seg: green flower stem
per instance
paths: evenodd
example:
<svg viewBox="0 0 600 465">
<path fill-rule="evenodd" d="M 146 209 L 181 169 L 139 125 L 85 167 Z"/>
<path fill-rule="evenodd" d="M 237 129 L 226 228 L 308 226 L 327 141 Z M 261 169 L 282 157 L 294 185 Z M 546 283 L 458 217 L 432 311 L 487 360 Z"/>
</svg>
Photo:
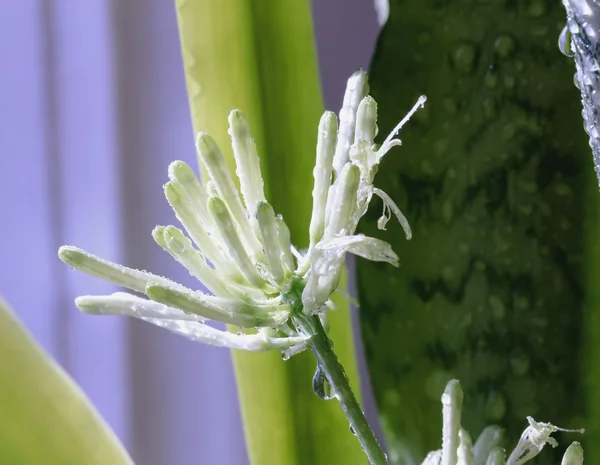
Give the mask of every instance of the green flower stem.
<svg viewBox="0 0 600 465">
<path fill-rule="evenodd" d="M 350 386 L 348 378 L 334 351 L 332 342 L 327 336 L 318 316 L 309 316 L 302 313 L 298 313 L 293 316 L 293 321 L 299 331 L 311 336 L 307 342 L 308 346 L 315 356 L 319 365 L 326 375 L 327 379 L 349 422 L 349 426 L 355 433 L 371 465 L 388 465 L 387 457 L 378 442 Z"/>
</svg>

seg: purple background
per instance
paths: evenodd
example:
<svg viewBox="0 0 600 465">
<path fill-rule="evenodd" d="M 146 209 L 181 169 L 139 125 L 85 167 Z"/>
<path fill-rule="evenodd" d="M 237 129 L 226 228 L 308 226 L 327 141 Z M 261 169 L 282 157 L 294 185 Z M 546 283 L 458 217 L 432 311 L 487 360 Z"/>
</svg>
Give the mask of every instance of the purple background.
<svg viewBox="0 0 600 465">
<path fill-rule="evenodd" d="M 114 292 L 111 285 L 70 270 L 56 258 L 58 245 L 75 244 L 104 257 L 135 267 L 156 271 L 185 283 L 190 276 L 154 244 L 149 232 L 157 224 L 168 224 L 176 221 L 161 193 L 168 163 L 176 158 L 196 163 L 173 6 L 170 0 L 21 0 L 1 2 L 0 11 L 0 212 L 0 290 L 38 340 L 77 380 L 129 449 L 137 463 L 148 465 L 226 464 L 239 465 L 247 463 L 229 351 L 194 344 L 145 324 L 120 318 L 97 318 L 79 314 L 72 302 L 77 295 Z M 338 111 L 346 78 L 359 66 L 367 68 L 378 30 L 371 0 L 314 0 L 314 14 L 324 96 L 327 108 Z"/>
</svg>

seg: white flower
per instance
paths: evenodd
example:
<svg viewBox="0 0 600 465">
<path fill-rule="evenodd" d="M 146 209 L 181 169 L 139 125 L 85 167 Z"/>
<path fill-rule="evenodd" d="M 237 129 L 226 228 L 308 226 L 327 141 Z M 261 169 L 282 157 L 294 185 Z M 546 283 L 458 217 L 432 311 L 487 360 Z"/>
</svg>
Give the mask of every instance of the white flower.
<svg viewBox="0 0 600 465">
<path fill-rule="evenodd" d="M 176 226 L 157 226 L 152 233 L 156 242 L 203 284 L 210 294 L 188 288 L 157 275 L 125 267 L 94 256 L 76 247 L 64 246 L 59 251 L 60 260 L 77 269 L 120 285 L 146 297 L 120 292 L 106 296 L 84 296 L 76 299 L 77 307 L 87 313 L 133 316 L 204 343 L 246 350 L 281 350 L 286 357 L 304 349 L 306 337 L 295 330 L 288 320 L 296 312 L 316 314 L 326 323 L 325 311 L 332 307 L 330 297 L 338 286 L 345 256 L 349 252 L 368 259 L 397 265 L 398 257 L 386 242 L 355 233 L 358 222 L 366 212 L 374 194 L 383 200 L 384 212 L 377 225 L 383 230 L 392 213 L 404 228 L 408 239 L 411 234 L 406 218 L 388 195 L 373 186 L 373 181 L 382 157 L 393 147 L 401 143 L 394 135 L 425 100 L 423 96 L 379 148 L 373 143 L 376 135 L 377 104 L 367 93 L 367 75 L 360 70 L 349 79 L 339 123 L 334 113 L 325 112 L 319 124 L 316 162 L 314 170 L 313 207 L 309 230 L 310 246 L 305 253 L 298 252 L 290 243 L 290 233 L 282 217 L 276 214 L 265 198 L 257 151 L 246 120 L 240 111 L 234 109 L 229 116 L 230 132 L 241 194 L 236 187 L 219 148 L 212 138 L 203 132 L 197 136 L 198 155 L 210 179 L 203 185 L 188 165 L 178 160 L 169 166 L 169 181 L 164 187 L 166 197 L 189 238 Z M 220 331 L 208 325 L 207 320 L 222 322 L 242 328 L 256 328 L 248 334 Z"/>
<path fill-rule="evenodd" d="M 531 417 L 527 417 L 529 425 L 524 431 L 515 447 L 507 460 L 505 450 L 499 447 L 503 434 L 503 430 L 496 426 L 489 426 L 483 430 L 473 446 L 469 433 L 461 427 L 461 421 L 463 394 L 460 384 L 457 380 L 451 380 L 447 385 L 442 397 L 442 415 L 443 419 L 442 438 L 442 449 L 430 452 L 423 461 L 421 465 L 521 465 L 538 455 L 547 443 L 556 448 L 559 443 L 550 435 L 556 431 L 575 432 L 583 433 L 585 430 L 570 430 L 557 427 L 549 423 L 537 422 Z M 583 465 L 583 450 L 578 442 L 573 442 L 563 456 L 562 465 Z"/>
</svg>

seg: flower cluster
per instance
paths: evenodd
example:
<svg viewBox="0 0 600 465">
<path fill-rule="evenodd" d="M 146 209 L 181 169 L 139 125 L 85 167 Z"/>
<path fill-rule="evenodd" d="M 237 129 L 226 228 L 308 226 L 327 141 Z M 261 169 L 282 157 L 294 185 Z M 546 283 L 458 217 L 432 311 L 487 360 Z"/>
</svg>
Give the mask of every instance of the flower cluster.
<svg viewBox="0 0 600 465">
<path fill-rule="evenodd" d="M 537 422 L 531 417 L 527 417 L 529 425 L 524 431 L 515 447 L 507 459 L 505 451 L 499 446 L 502 440 L 503 430 L 496 426 L 487 426 L 473 443 L 468 432 L 461 427 L 463 394 L 460 384 L 457 380 L 451 380 L 447 385 L 442 397 L 442 414 L 443 418 L 442 439 L 442 449 L 430 452 L 421 465 L 522 465 L 538 455 L 547 443 L 556 448 L 559 443 L 550 435 L 558 431 L 575 432 L 583 433 L 583 430 L 568 430 L 557 427 L 549 423 Z M 574 442 L 567 448 L 560 465 L 583 465 L 583 450 L 579 442 Z"/>
<path fill-rule="evenodd" d="M 310 247 L 301 253 L 291 245 L 289 229 L 265 198 L 257 151 L 246 120 L 238 109 L 229 114 L 230 133 L 240 189 L 236 187 L 218 145 L 207 133 L 200 133 L 197 138 L 197 152 L 210 180 L 202 185 L 188 164 L 177 160 L 169 166 L 169 181 L 164 187 L 166 198 L 189 236 L 175 226 L 157 226 L 152 233 L 155 241 L 202 283 L 209 293 L 191 289 L 160 276 L 115 264 L 72 246 L 60 247 L 59 258 L 72 267 L 122 286 L 147 297 L 121 292 L 105 296 L 82 296 L 75 300 L 78 309 L 89 313 L 133 316 L 207 344 L 247 350 L 281 350 L 287 357 L 304 349 L 306 337 L 289 324 L 289 318 L 296 312 L 319 316 L 326 321 L 325 311 L 332 306 L 330 298 L 338 286 L 345 256 L 349 252 L 368 259 L 397 265 L 398 258 L 387 242 L 355 233 L 359 220 L 366 212 L 373 195 L 383 199 L 384 211 L 377 225 L 383 230 L 392 213 L 404 228 L 408 239 L 411 234 L 408 223 L 395 203 L 372 184 L 381 159 L 393 147 L 401 143 L 394 137 L 405 122 L 426 101 L 423 96 L 380 146 L 375 145 L 377 110 L 376 101 L 368 96 L 367 74 L 359 70 L 349 79 L 339 119 L 331 112 L 325 112 L 319 123 L 314 173 L 313 204 L 309 231 Z M 242 328 L 256 328 L 253 332 L 235 334 L 208 326 L 207 320 L 222 322 Z"/>
</svg>

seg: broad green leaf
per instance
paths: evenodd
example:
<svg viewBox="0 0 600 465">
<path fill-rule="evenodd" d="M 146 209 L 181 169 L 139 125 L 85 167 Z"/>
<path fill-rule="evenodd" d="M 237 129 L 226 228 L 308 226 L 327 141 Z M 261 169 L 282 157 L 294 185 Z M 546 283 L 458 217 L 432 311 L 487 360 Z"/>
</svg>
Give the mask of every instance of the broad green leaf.
<svg viewBox="0 0 600 465">
<path fill-rule="evenodd" d="M 194 131 L 208 131 L 223 149 L 232 170 L 234 166 L 227 129 L 227 114 L 237 107 L 247 115 L 260 154 L 267 196 L 277 213 L 283 214 L 292 234 L 293 243 L 301 248 L 307 245 L 317 128 L 322 109 L 309 4 L 308 0 L 294 0 L 283 2 L 259 2 L 248 0 L 176 0 L 176 5 L 187 85 Z M 311 354 L 304 354 L 285 362 L 276 353 L 258 354 L 234 353 L 233 357 L 249 454 L 253 465 L 281 464 L 348 465 L 366 463 L 358 443 L 336 401 L 321 401 L 312 391 L 311 382 L 316 365 Z M 348 305 L 344 300 L 338 302 L 339 310 L 331 319 L 332 335 L 337 353 L 345 367 L 355 391 L 359 391 L 358 378 Z"/>
<path fill-rule="evenodd" d="M 18 321 L 6 303 L 0 299 L 0 463 L 14 465 L 124 465 L 133 463 L 115 435 L 94 408 L 81 390 L 65 372 L 52 360 L 43 351 Z"/>
<path fill-rule="evenodd" d="M 581 118 L 579 95 L 573 84 L 574 63 L 559 53 L 557 39 L 565 20 L 561 2 L 533 1 L 391 0 L 389 18 L 381 34 L 371 69 L 371 93 L 380 104 L 380 134 L 383 138 L 421 93 L 428 96 L 427 104 L 401 132 L 402 148 L 384 160 L 376 181 L 401 206 L 413 228 L 413 239 L 407 242 L 396 224 L 382 238 L 391 242 L 402 263 L 397 271 L 376 263 L 357 261 L 362 324 L 368 361 L 393 463 L 413 463 L 441 444 L 439 397 L 448 379 L 459 378 L 465 391 L 464 426 L 476 436 L 485 424 L 496 423 L 506 428 L 510 446 L 526 426 L 525 415 L 566 427 L 591 427 L 600 422 L 585 418 L 587 411 L 598 413 L 598 338 L 587 338 L 598 331 L 597 273 L 598 253 L 589 248 L 590 242 L 598 243 L 598 190 Z M 367 235 L 374 234 L 379 211 L 375 208 L 361 225 Z"/>
</svg>

